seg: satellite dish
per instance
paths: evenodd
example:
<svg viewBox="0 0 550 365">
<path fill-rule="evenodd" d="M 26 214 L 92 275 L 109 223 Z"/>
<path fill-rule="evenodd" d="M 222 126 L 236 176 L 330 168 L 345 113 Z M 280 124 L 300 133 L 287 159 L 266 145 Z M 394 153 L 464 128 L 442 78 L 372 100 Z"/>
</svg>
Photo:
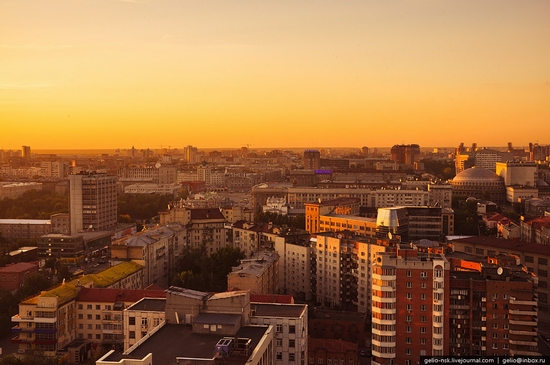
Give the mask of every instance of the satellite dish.
<svg viewBox="0 0 550 365">
<path fill-rule="evenodd" d="M 155 165 L 156 168 L 160 168 L 161 166 L 161 164 L 157 162 Z"/>
<path fill-rule="evenodd" d="M 498 267 L 497 269 L 497 273 L 498 275 L 502 275 L 503 273 L 503 269 L 502 267 Z"/>
</svg>

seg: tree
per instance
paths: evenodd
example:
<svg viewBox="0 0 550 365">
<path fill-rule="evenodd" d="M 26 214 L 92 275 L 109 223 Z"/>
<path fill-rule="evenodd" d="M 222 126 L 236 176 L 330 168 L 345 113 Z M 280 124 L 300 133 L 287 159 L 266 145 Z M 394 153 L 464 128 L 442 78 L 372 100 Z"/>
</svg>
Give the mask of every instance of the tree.
<svg viewBox="0 0 550 365">
<path fill-rule="evenodd" d="M 17 295 L 18 302 L 26 298 L 37 294 L 44 290 L 49 289 L 52 285 L 51 280 L 37 273 L 30 275 L 26 278 L 22 287 L 18 290 Z"/>
<path fill-rule="evenodd" d="M 234 266 L 238 265 L 240 260 L 244 258 L 244 254 L 241 250 L 227 246 L 208 256 L 205 246 L 198 248 L 186 248 L 181 258 L 177 263 L 177 275 L 172 284 L 178 286 L 201 291 L 212 291 L 219 292 L 227 290 L 227 276 Z"/>
</svg>

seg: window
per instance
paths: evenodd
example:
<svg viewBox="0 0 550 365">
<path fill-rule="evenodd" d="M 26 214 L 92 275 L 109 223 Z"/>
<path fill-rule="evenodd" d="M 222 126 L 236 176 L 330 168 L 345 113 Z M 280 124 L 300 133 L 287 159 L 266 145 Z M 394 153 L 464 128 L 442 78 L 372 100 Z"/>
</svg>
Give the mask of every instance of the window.
<svg viewBox="0 0 550 365">
<path fill-rule="evenodd" d="M 406 326 L 406 333 L 412 333 L 412 327 L 410 326 Z"/>
<path fill-rule="evenodd" d="M 406 309 L 407 311 L 411 311 L 412 309 L 412 304 L 406 304 Z"/>
<path fill-rule="evenodd" d="M 83 314 L 78 314 L 78 319 L 83 319 Z"/>
<path fill-rule="evenodd" d="M 81 309 L 79 310 L 83 309 L 83 304 L 78 304 L 78 309 Z"/>
<path fill-rule="evenodd" d="M 422 300 L 426 300 L 426 294 L 425 293 L 421 293 L 420 295 L 420 299 Z"/>
<path fill-rule="evenodd" d="M 420 308 L 421 311 L 426 311 L 426 305 L 421 305 Z"/>
<path fill-rule="evenodd" d="M 420 327 L 420 333 L 425 334 L 426 332 L 426 327 Z"/>
<path fill-rule="evenodd" d="M 289 347 L 294 348 L 295 346 L 295 341 L 294 339 L 290 339 L 289 342 Z"/>
<path fill-rule="evenodd" d="M 548 259 L 546 258 L 540 258 L 539 256 L 538 260 L 538 264 L 541 265 L 548 265 Z"/>
<path fill-rule="evenodd" d="M 426 316 L 420 316 L 420 322 L 426 322 Z"/>
<path fill-rule="evenodd" d="M 281 333 L 283 332 L 283 328 L 282 324 L 277 324 L 276 327 L 276 331 L 277 333 Z"/>
<path fill-rule="evenodd" d="M 90 304 L 87 305 L 87 310 L 92 310 L 92 305 Z"/>
<path fill-rule="evenodd" d="M 406 297 L 408 300 L 412 300 L 412 293 L 406 293 Z"/>
<path fill-rule="evenodd" d="M 101 317 L 98 313 L 95 318 L 96 320 L 100 320 L 101 318 Z"/>
<path fill-rule="evenodd" d="M 422 345 L 426 345 L 426 338 L 420 338 L 420 344 Z"/>
<path fill-rule="evenodd" d="M 135 325 L 135 317 L 129 317 L 129 325 Z"/>
<path fill-rule="evenodd" d="M 100 310 L 100 305 L 96 305 L 95 308 L 96 310 Z"/>
<path fill-rule="evenodd" d="M 101 330 L 101 324 L 96 324 L 96 330 Z"/>
<path fill-rule="evenodd" d="M 129 331 L 129 338 L 131 339 L 135 339 L 135 331 Z"/>
<path fill-rule="evenodd" d="M 408 337 L 406 339 L 406 344 L 412 344 L 412 338 Z"/>
<path fill-rule="evenodd" d="M 534 260 L 533 256 L 530 256 L 526 255 L 524 259 L 524 262 L 529 263 L 533 263 L 534 261 Z"/>
<path fill-rule="evenodd" d="M 276 340 L 276 346 L 282 346 L 282 339 L 278 338 Z"/>
<path fill-rule="evenodd" d="M 408 277 L 412 277 L 412 271 L 408 270 L 407 269 L 406 276 Z"/>
<path fill-rule="evenodd" d="M 101 339 L 101 334 L 96 334 L 96 339 L 99 340 Z"/>
<path fill-rule="evenodd" d="M 87 327 L 87 329 L 91 330 L 92 328 L 92 324 L 88 324 Z"/>
<path fill-rule="evenodd" d="M 296 332 L 296 328 L 295 325 L 289 325 L 289 333 L 294 334 Z"/>
<path fill-rule="evenodd" d="M 408 288 L 412 288 L 412 282 L 406 282 L 406 287 Z"/>
<path fill-rule="evenodd" d="M 88 320 L 92 320 L 92 315 L 90 314 L 88 314 L 87 317 Z"/>
<path fill-rule="evenodd" d="M 293 353 L 289 353 L 289 361 L 295 361 L 295 354 Z"/>
</svg>

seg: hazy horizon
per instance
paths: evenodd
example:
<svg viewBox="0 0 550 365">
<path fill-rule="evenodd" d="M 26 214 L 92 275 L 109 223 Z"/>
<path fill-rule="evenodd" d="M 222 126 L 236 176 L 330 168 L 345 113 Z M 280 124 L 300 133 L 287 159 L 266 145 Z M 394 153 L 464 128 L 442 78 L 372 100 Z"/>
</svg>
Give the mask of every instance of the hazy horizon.
<svg viewBox="0 0 550 365">
<path fill-rule="evenodd" d="M 286 2 L 275 1 L 83 0 L 22 0 L 1 2 L 0 8 L 0 146 L 13 150 L 23 144 L 39 149 L 110 148 L 114 146 L 148 146 L 152 149 L 178 145 L 216 146 L 223 149 L 249 145 L 253 148 L 293 148 L 297 146 L 390 146 L 394 144 L 447 145 L 476 142 L 479 146 L 504 145 L 511 140 L 520 147 L 534 141 L 550 145 L 550 1 L 544 0 L 521 2 L 506 0 L 466 1 L 401 0 Z"/>
</svg>

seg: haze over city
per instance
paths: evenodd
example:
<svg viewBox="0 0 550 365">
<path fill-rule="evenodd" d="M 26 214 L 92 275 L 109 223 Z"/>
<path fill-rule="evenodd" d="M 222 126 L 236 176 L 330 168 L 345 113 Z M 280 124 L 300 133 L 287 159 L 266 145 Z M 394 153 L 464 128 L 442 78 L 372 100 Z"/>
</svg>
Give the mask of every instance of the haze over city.
<svg viewBox="0 0 550 365">
<path fill-rule="evenodd" d="M 423 146 L 455 146 L 461 142 L 503 147 L 510 139 L 518 146 L 549 142 L 550 98 L 550 2 L 540 0 L 521 3 L 510 1 L 394 1 L 301 2 L 187 1 L 49 1 L 23 0 L 0 3 L 0 129 L 0 149 L 16 149 L 29 144 L 33 149 L 120 148 L 154 148 L 192 144 L 201 148 L 236 148 L 249 145 L 253 148 L 390 146 L 396 143 L 417 143 Z"/>
</svg>

